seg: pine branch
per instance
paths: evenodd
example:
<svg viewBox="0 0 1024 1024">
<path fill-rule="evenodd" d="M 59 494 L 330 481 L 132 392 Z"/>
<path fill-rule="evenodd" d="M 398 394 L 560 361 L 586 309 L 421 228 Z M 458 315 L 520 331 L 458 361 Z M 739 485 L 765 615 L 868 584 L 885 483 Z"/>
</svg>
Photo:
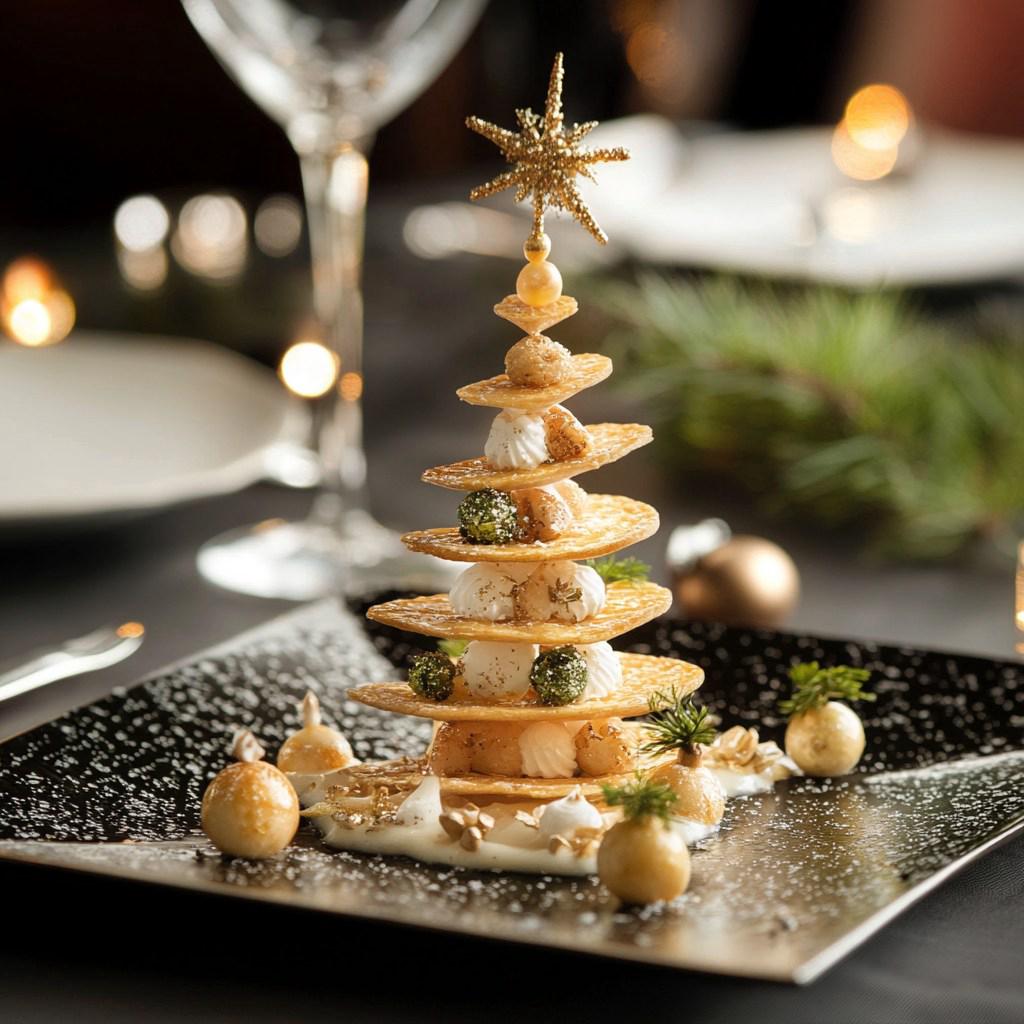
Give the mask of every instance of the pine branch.
<svg viewBox="0 0 1024 1024">
<path fill-rule="evenodd" d="M 823 669 L 818 661 L 806 663 L 797 663 L 791 667 L 788 674 L 794 688 L 792 697 L 779 702 L 779 711 L 790 717 L 821 707 L 835 699 L 851 701 L 876 701 L 876 694 L 862 690 L 862 685 L 870 679 L 870 670 L 841 665 Z"/>
<path fill-rule="evenodd" d="M 674 687 L 668 691 L 660 691 L 651 696 L 649 704 L 652 714 L 645 727 L 656 737 L 645 744 L 642 750 L 653 753 L 666 753 L 673 750 L 681 750 L 692 753 L 701 745 L 709 745 L 714 741 L 716 732 L 710 720 L 707 707 L 695 705 L 690 697 L 681 697 Z"/>
<path fill-rule="evenodd" d="M 830 526 L 872 523 L 871 545 L 875 552 L 902 558 L 936 558 L 954 554 L 979 536 L 1010 540 L 1024 525 L 1024 419 L 1024 338 L 1014 336 L 1006 325 L 975 324 L 974 337 L 951 331 L 914 310 L 902 296 L 889 292 L 848 293 L 826 287 L 784 288 L 711 278 L 697 283 L 648 275 L 635 284 L 605 284 L 598 299 L 616 325 L 606 343 L 630 389 L 656 411 L 661 456 L 675 468 L 728 476 L 760 496 L 768 512 L 802 515 Z"/>
<path fill-rule="evenodd" d="M 622 806 L 625 819 L 640 819 L 653 816 L 667 822 L 673 805 L 677 800 L 676 794 L 668 784 L 657 782 L 639 771 L 631 782 L 620 787 L 602 783 L 602 792 L 606 803 L 610 806 Z"/>
<path fill-rule="evenodd" d="M 634 583 L 648 581 L 650 572 L 651 566 L 632 556 L 619 558 L 613 555 L 602 558 L 585 560 L 584 564 L 594 569 L 606 584 L 624 581 Z"/>
<path fill-rule="evenodd" d="M 454 660 L 461 658 L 469 644 L 469 641 L 461 638 L 450 638 L 438 640 L 437 646 L 440 651 Z"/>
</svg>

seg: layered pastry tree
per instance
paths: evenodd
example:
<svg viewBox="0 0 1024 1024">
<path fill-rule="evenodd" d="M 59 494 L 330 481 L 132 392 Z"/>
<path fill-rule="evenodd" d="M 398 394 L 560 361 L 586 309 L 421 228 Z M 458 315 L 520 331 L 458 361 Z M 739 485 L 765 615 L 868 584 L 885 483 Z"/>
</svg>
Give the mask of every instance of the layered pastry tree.
<svg viewBox="0 0 1024 1024">
<path fill-rule="evenodd" d="M 424 481 L 466 494 L 458 508 L 458 525 L 411 532 L 402 539 L 411 550 L 469 564 L 448 593 L 393 601 L 372 607 L 367 615 L 380 623 L 440 640 L 437 648 L 413 657 L 407 682 L 367 684 L 348 691 L 352 700 L 397 714 L 432 719 L 436 725 L 428 751 L 391 761 L 351 765 L 328 777 L 295 779 L 303 800 L 333 846 L 407 854 L 444 862 L 583 873 L 595 870 L 597 844 L 619 813 L 606 805 L 607 786 L 625 784 L 639 769 L 671 767 L 679 745 L 693 738 L 684 725 L 679 742 L 657 743 L 634 719 L 660 707 L 681 708 L 704 679 L 699 667 L 676 659 L 615 651 L 608 642 L 669 610 L 671 592 L 647 580 L 634 560 L 613 557 L 658 530 L 657 510 L 631 497 L 586 493 L 576 480 L 652 441 L 651 428 L 640 424 L 581 424 L 563 403 L 610 376 L 612 362 L 602 354 L 574 354 L 544 333 L 578 311 L 552 261 L 543 217 L 550 206 L 569 212 L 602 245 L 607 239 L 576 187 L 577 175 L 591 176 L 592 164 L 629 158 L 623 149 L 584 149 L 582 142 L 595 123 L 565 125 L 561 108 L 562 57 L 556 57 L 543 114 L 517 110 L 518 132 L 470 118 L 467 125 L 497 144 L 513 167 L 471 194 L 477 200 L 509 187 L 533 204 L 534 217 L 515 291 L 493 307 L 496 314 L 524 333 L 505 356 L 505 372 L 458 390 L 464 403 L 497 409 L 482 455 L 425 471 Z M 707 820 L 694 823 L 712 829 L 721 817 L 721 788 L 693 766 L 694 792 L 713 785 Z"/>
</svg>

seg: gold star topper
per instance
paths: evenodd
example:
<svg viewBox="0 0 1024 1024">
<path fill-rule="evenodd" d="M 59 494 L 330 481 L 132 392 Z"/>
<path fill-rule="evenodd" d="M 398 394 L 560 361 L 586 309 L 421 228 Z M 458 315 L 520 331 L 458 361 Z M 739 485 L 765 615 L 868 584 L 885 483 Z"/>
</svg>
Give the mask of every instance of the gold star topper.
<svg viewBox="0 0 1024 1024">
<path fill-rule="evenodd" d="M 597 223 L 578 189 L 575 178 L 579 174 L 596 181 L 589 167 L 599 162 L 628 160 L 630 153 L 622 147 L 589 150 L 581 146 L 581 141 L 599 124 L 594 120 L 565 129 L 562 109 L 563 55 L 557 52 L 551 74 L 543 117 L 528 109 L 516 111 L 520 132 L 512 132 L 473 116 L 466 119 L 466 126 L 496 144 L 513 168 L 471 191 L 470 200 L 479 200 L 511 187 L 516 189 L 515 198 L 517 203 L 531 197 L 534 215 L 531 241 L 539 241 L 543 233 L 545 211 L 549 206 L 566 210 L 601 244 L 607 243 L 607 236 Z"/>
</svg>

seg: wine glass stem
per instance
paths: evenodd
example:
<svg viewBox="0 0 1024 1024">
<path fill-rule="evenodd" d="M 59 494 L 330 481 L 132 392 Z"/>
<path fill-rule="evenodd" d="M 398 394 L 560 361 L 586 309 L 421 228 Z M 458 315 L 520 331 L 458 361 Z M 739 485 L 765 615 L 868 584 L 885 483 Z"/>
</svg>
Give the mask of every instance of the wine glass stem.
<svg viewBox="0 0 1024 1024">
<path fill-rule="evenodd" d="M 368 166 L 364 150 L 351 142 L 323 151 L 308 152 L 300 156 L 311 246 L 314 309 L 323 333 L 323 341 L 338 358 L 338 378 L 332 390 L 312 403 L 314 443 L 321 462 L 323 476 L 320 494 L 313 505 L 312 517 L 341 526 L 342 517 L 367 512 L 366 463 L 362 439 L 362 389 L 363 300 L 361 287 Z"/>
</svg>

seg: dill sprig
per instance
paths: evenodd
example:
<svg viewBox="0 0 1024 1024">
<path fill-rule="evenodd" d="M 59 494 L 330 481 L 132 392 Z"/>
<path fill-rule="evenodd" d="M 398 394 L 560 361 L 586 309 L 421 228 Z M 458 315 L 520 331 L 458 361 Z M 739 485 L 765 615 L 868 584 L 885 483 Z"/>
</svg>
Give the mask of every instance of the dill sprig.
<svg viewBox="0 0 1024 1024">
<path fill-rule="evenodd" d="M 621 806 L 626 820 L 638 820 L 654 816 L 667 823 L 672 805 L 678 800 L 677 795 L 668 784 L 658 782 L 638 771 L 633 780 L 621 786 L 602 784 L 602 790 L 605 801 L 609 806 Z"/>
<path fill-rule="evenodd" d="M 635 583 L 648 581 L 651 566 L 632 556 L 618 558 L 612 555 L 603 558 L 586 560 L 584 564 L 594 569 L 606 584 L 618 582 L 626 582 Z"/>
<path fill-rule="evenodd" d="M 793 664 L 788 674 L 793 686 L 793 696 L 779 702 L 779 709 L 783 714 L 792 717 L 823 706 L 833 699 L 874 701 L 877 695 L 863 690 L 862 686 L 870 677 L 870 670 L 843 665 L 823 669 L 817 661 Z"/>
<path fill-rule="evenodd" d="M 694 754 L 700 744 L 708 745 L 714 741 L 716 733 L 710 720 L 707 707 L 695 705 L 690 696 L 681 696 L 673 686 L 672 690 L 656 692 L 650 699 L 651 717 L 645 725 L 654 738 L 643 746 L 644 751 L 655 753 L 665 753 L 672 750 L 679 750 Z"/>
<path fill-rule="evenodd" d="M 469 644 L 469 641 L 461 638 L 440 639 L 437 644 L 438 649 L 443 653 L 453 659 L 457 659 L 461 658 Z"/>
</svg>

